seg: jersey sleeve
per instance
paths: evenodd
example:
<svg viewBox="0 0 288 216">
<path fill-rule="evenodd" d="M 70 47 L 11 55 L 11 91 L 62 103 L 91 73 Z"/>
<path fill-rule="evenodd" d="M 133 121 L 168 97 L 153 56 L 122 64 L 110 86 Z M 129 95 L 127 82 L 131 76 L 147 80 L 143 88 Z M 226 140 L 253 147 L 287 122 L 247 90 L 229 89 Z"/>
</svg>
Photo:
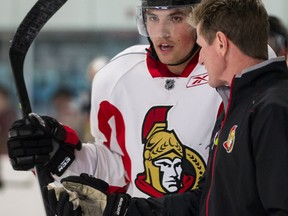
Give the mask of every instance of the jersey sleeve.
<svg viewBox="0 0 288 216">
<path fill-rule="evenodd" d="M 56 180 L 56 182 L 65 177 L 72 175 L 80 175 L 81 173 L 85 173 L 92 175 L 105 181 L 110 185 L 116 187 L 125 187 L 127 183 L 127 175 L 124 166 L 123 157 L 125 153 L 121 148 L 121 139 L 124 137 L 118 135 L 122 133 L 121 131 L 124 127 L 123 119 L 120 112 L 118 112 L 116 107 L 111 103 L 111 93 L 113 92 L 114 82 L 118 77 L 116 76 L 111 80 L 109 73 L 115 72 L 117 75 L 117 71 L 113 70 L 109 66 L 106 71 L 105 66 L 97 74 L 97 79 L 94 78 L 92 86 L 91 99 L 91 106 L 90 117 L 91 133 L 95 139 L 89 143 L 83 144 L 82 149 L 75 152 L 76 158 L 71 165 L 60 178 L 53 176 Z"/>
<path fill-rule="evenodd" d="M 67 170 L 61 177 L 54 176 L 55 180 L 60 183 L 60 179 L 70 176 L 79 175 L 82 173 L 86 173 L 95 177 L 103 180 L 107 182 L 112 186 L 119 187 L 123 188 L 126 184 L 125 179 L 123 176 L 125 172 L 123 166 L 122 160 L 120 155 L 108 149 L 105 145 L 94 143 L 95 144 L 89 143 L 85 143 L 82 147 L 81 151 L 76 151 L 75 153 L 76 159 Z"/>
<path fill-rule="evenodd" d="M 115 104 L 113 98 L 113 92 L 121 75 L 120 71 L 114 67 L 114 63 L 109 63 L 100 70 L 94 78 L 92 85 L 91 100 L 91 110 L 90 115 L 91 133 L 94 138 L 97 158 L 96 161 L 94 173 L 95 177 L 102 179 L 109 183 L 110 185 L 123 187 L 127 179 L 127 175 L 124 166 L 126 153 L 124 144 L 125 140 L 125 125 L 123 116 Z"/>
<path fill-rule="evenodd" d="M 145 50 L 145 46 L 135 46 L 128 48 L 116 56 L 96 74 L 92 83 L 90 120 L 91 128 L 91 132 L 97 144 L 96 148 L 98 151 L 98 146 L 104 145 L 106 147 L 99 150 L 106 154 L 98 154 L 96 173 L 98 178 L 102 178 L 110 184 L 118 182 L 117 186 L 128 180 L 131 170 L 131 161 L 127 152 L 126 139 L 127 133 L 125 120 L 127 120 L 128 116 L 124 114 L 127 104 L 123 99 L 119 93 L 119 89 L 127 84 L 124 80 L 127 72 L 146 57 Z M 104 175 L 106 171 L 108 175 Z"/>
</svg>

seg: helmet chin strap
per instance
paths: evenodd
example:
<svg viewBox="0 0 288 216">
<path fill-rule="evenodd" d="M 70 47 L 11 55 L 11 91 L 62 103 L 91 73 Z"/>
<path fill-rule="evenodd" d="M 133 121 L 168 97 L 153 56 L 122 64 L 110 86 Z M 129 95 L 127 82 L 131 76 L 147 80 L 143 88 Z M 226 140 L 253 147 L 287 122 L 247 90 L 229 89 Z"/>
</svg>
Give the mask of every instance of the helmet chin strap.
<svg viewBox="0 0 288 216">
<path fill-rule="evenodd" d="M 200 47 L 199 48 L 198 44 L 195 44 L 192 50 L 191 51 L 184 59 L 177 63 L 171 64 L 166 64 L 169 66 L 177 66 L 182 64 L 191 59 L 196 53 Z"/>
<path fill-rule="evenodd" d="M 155 50 L 154 46 L 150 37 L 148 37 L 149 45 L 150 43 L 150 49 L 152 50 L 146 49 L 147 52 L 149 52 L 151 57 L 155 60 L 159 60 L 159 58 Z"/>
</svg>

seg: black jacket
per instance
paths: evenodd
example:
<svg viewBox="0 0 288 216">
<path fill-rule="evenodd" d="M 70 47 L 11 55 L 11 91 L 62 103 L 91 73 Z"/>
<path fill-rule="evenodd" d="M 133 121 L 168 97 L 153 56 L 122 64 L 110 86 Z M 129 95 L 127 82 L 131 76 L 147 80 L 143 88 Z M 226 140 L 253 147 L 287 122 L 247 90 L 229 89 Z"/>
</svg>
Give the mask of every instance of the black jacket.
<svg viewBox="0 0 288 216">
<path fill-rule="evenodd" d="M 244 73 L 240 76 L 235 78 L 230 91 L 230 96 L 227 104 L 223 98 L 224 105 L 226 103 L 226 113 L 221 126 L 217 125 L 216 127 L 222 127 L 219 131 L 218 144 L 211 145 L 211 152 L 206 177 L 206 183 L 203 196 L 200 215 L 219 216 L 237 216 L 288 215 L 288 97 L 288 75 L 286 62 L 278 58 L 266 61 L 251 70 Z M 223 95 L 223 91 L 219 94 Z"/>
<path fill-rule="evenodd" d="M 281 58 L 267 60 L 253 67 L 234 78 L 229 95 L 225 98 L 225 87 L 218 90 L 223 99 L 225 109 L 216 123 L 211 142 L 209 159 L 205 175 L 198 190 L 178 195 L 169 195 L 161 199 L 151 199 L 147 200 L 132 198 L 132 209 L 141 212 L 141 208 L 154 212 L 146 215 L 197 216 L 262 216 L 266 215 L 277 216 L 288 215 L 288 74 L 286 62 Z M 142 215 L 135 212 L 128 210 L 128 215 Z M 202 197 L 200 205 L 200 197 Z"/>
</svg>

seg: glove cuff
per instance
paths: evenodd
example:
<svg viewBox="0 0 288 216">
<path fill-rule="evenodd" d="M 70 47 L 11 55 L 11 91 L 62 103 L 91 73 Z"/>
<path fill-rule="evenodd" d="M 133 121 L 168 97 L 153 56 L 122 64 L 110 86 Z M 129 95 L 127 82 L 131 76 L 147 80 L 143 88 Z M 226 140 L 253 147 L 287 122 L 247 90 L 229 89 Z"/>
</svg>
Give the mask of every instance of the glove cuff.
<svg viewBox="0 0 288 216">
<path fill-rule="evenodd" d="M 70 127 L 66 125 L 64 125 L 60 123 L 55 119 L 47 116 L 42 116 L 42 119 L 46 121 L 48 123 L 50 130 L 50 132 L 49 133 L 53 135 L 53 136 L 57 141 L 66 143 L 72 146 L 78 150 L 80 150 L 82 145 L 81 146 L 81 142 L 79 139 L 78 135 L 75 130 L 74 130 Z"/>
<path fill-rule="evenodd" d="M 113 193 L 107 196 L 107 204 L 105 209 L 103 213 L 103 216 L 124 216 L 126 213 L 131 200 L 131 196 L 129 194 L 125 194 Z"/>
<path fill-rule="evenodd" d="M 77 150 L 81 150 L 82 146 L 82 144 L 77 134 L 73 129 L 66 125 L 63 125 L 63 127 L 66 133 L 65 141 L 63 142 L 68 143 L 70 143 L 68 144 L 74 145 Z"/>
<path fill-rule="evenodd" d="M 58 150 L 55 153 L 49 162 L 46 166 L 49 171 L 54 174 L 55 174 L 60 177 L 65 172 L 75 159 L 74 150 L 74 148 L 69 145 L 71 144 L 65 144 L 59 145 L 60 144 L 56 144 L 54 145 L 58 145 Z"/>
</svg>

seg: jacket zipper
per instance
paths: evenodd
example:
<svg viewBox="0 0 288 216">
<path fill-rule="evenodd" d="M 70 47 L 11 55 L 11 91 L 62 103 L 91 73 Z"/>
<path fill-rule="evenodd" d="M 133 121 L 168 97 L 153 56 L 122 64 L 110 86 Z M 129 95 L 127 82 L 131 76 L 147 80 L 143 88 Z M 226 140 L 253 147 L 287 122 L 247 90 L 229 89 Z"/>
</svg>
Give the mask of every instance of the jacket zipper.
<svg viewBox="0 0 288 216">
<path fill-rule="evenodd" d="M 211 166 L 211 177 L 210 186 L 207 196 L 205 205 L 206 207 L 205 215 L 208 216 L 209 216 L 209 202 L 212 189 L 214 176 L 215 162 L 218 149 L 219 139 L 220 135 L 223 125 L 224 124 L 221 124 L 221 128 L 220 129 L 217 133 L 215 137 L 214 142 L 212 148 L 212 149 L 215 148 L 214 152 L 213 153 L 213 157 L 211 161 L 210 160 Z M 218 143 L 215 143 L 216 142 Z"/>
<path fill-rule="evenodd" d="M 209 216 L 209 203 L 212 190 L 214 177 L 215 169 L 215 162 L 218 150 L 219 141 L 220 135 L 221 133 L 227 118 L 231 103 L 232 99 L 232 86 L 234 85 L 235 77 L 234 75 L 230 87 L 230 96 L 228 100 L 227 110 L 225 112 L 225 107 L 224 110 L 225 114 L 224 119 L 221 123 L 221 127 L 220 128 L 215 136 L 212 148 L 212 151 L 215 146 L 215 149 L 213 153 L 213 157 L 211 161 L 208 163 L 212 163 L 211 166 L 211 174 L 210 187 L 206 198 L 205 207 L 205 215 L 208 216 Z"/>
</svg>

